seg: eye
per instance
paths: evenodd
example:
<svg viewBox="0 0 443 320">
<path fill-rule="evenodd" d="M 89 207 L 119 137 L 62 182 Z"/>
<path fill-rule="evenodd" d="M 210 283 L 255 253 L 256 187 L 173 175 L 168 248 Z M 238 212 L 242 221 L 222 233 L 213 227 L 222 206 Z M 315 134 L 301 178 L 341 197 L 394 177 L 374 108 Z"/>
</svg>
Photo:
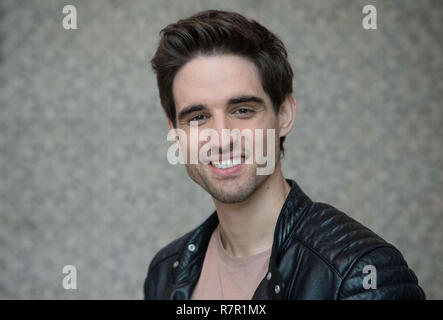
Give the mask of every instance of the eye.
<svg viewBox="0 0 443 320">
<path fill-rule="evenodd" d="M 250 110 L 246 108 L 240 108 L 235 111 L 236 112 L 242 114 L 249 112 L 250 112 Z"/>
<path fill-rule="evenodd" d="M 241 108 L 236 109 L 234 112 L 234 114 L 238 115 L 242 117 L 246 117 L 251 115 L 255 112 L 254 111 L 248 108 L 241 107 Z"/>
<path fill-rule="evenodd" d="M 189 122 L 194 121 L 199 121 L 207 119 L 207 116 L 203 114 L 201 114 L 196 116 L 195 116 L 189 120 Z"/>
</svg>

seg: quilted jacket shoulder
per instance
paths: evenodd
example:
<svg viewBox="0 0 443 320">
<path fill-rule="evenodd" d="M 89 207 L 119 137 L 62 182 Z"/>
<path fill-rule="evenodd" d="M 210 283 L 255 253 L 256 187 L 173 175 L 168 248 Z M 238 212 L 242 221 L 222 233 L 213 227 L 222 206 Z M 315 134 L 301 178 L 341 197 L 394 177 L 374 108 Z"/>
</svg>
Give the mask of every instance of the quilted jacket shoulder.
<svg viewBox="0 0 443 320">
<path fill-rule="evenodd" d="M 317 277 L 316 282 L 323 281 L 321 288 L 330 294 L 330 299 L 425 299 L 425 294 L 418 284 L 417 279 L 414 273 L 408 266 L 401 253 L 391 244 L 387 242 L 372 231 L 344 213 L 329 204 L 314 202 L 306 211 L 294 229 L 288 242 L 287 250 L 292 246 L 303 248 L 298 250 L 294 257 L 302 255 L 299 251 L 304 250 L 315 256 L 316 264 L 323 265 L 327 271 L 318 271 L 321 267 L 317 266 Z M 315 283 L 305 283 L 304 285 L 315 288 Z M 294 284 L 289 291 L 297 291 Z M 294 265 L 292 269 L 296 272 L 298 268 Z M 294 296 L 298 293 L 290 292 L 288 294 Z M 327 288 L 326 282 L 330 284 L 332 288 Z M 305 259 L 312 264 L 313 259 Z M 303 265 L 298 260 L 297 265 Z M 281 261 L 286 264 L 290 263 L 286 261 Z"/>
</svg>

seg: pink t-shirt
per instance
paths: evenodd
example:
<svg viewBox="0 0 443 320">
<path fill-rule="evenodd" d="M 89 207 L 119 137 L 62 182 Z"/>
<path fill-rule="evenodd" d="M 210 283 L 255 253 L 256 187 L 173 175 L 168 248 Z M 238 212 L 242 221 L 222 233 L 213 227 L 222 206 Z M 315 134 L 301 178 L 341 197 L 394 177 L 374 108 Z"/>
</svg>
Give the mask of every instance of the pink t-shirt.
<svg viewBox="0 0 443 320">
<path fill-rule="evenodd" d="M 257 287 L 267 273 L 271 252 L 271 248 L 255 255 L 240 258 L 229 255 L 223 247 L 221 240 L 218 225 L 210 239 L 204 261 L 200 277 L 191 297 L 192 300 L 247 300 L 251 299 Z"/>
</svg>

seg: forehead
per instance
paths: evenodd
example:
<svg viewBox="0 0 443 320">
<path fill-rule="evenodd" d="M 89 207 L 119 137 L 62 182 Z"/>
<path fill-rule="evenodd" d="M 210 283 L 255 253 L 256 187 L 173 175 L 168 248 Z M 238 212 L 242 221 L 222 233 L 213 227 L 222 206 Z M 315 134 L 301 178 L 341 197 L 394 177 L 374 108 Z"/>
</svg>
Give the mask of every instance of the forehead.
<svg viewBox="0 0 443 320">
<path fill-rule="evenodd" d="M 253 95 L 261 97 L 268 104 L 270 103 L 269 99 L 263 89 L 260 79 L 257 67 L 249 60 L 243 57 L 232 55 L 215 55 L 213 56 L 199 56 L 194 58 L 182 67 L 176 75 L 173 84 L 173 92 L 174 100 L 177 112 L 189 104 L 204 104 L 210 106 L 223 106 L 228 100 L 234 96 L 245 95 Z"/>
</svg>

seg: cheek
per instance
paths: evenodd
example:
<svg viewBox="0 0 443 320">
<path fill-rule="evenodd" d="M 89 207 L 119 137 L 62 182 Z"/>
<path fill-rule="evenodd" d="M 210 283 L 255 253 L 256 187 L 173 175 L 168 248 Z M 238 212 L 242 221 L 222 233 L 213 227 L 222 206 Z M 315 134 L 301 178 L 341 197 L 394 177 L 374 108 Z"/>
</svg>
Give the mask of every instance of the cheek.
<svg viewBox="0 0 443 320">
<path fill-rule="evenodd" d="M 278 123 L 278 118 L 273 109 L 269 110 L 266 110 L 266 112 L 264 112 L 262 117 L 259 120 L 260 123 L 258 124 L 263 128 L 272 128 L 277 129 L 278 127 L 279 121 Z"/>
<path fill-rule="evenodd" d="M 260 119 L 258 125 L 257 123 L 257 128 L 263 129 L 263 133 L 262 134 L 264 141 L 267 141 L 268 136 L 273 138 L 278 139 L 279 132 L 278 119 L 273 112 L 272 112 L 262 119 Z"/>
<path fill-rule="evenodd" d="M 198 145 L 202 143 L 198 141 L 198 131 L 196 135 L 195 131 L 183 130 L 183 134 L 180 136 L 179 145 L 180 149 L 182 153 L 186 153 L 187 158 L 187 162 L 189 163 L 191 158 L 190 157 L 193 152 L 197 152 L 197 154 L 200 147 L 201 146 Z"/>
<path fill-rule="evenodd" d="M 186 141 L 186 143 L 181 143 L 180 146 L 181 150 L 185 150 L 186 154 L 186 162 L 192 166 L 191 170 L 196 170 L 195 166 L 198 162 L 198 164 L 207 164 L 212 154 L 213 153 L 218 152 L 218 148 L 215 147 L 218 146 L 216 138 L 207 138 L 205 141 L 202 137 L 200 141 L 200 135 L 192 136 L 188 132 L 186 139 L 180 141 Z"/>
</svg>

